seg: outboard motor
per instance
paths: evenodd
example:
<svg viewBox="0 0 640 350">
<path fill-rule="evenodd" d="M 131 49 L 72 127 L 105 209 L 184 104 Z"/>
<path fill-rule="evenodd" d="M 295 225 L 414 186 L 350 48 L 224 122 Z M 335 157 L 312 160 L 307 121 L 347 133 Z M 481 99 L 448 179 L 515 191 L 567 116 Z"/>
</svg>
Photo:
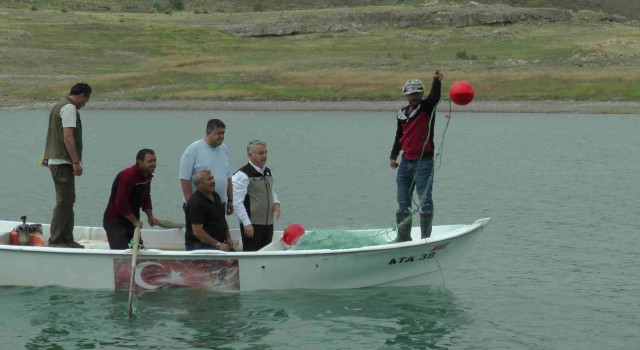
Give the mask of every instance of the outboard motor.
<svg viewBox="0 0 640 350">
<path fill-rule="evenodd" d="M 33 246 L 46 246 L 43 239 L 42 230 L 42 224 L 27 224 L 26 221 L 27 220 L 26 216 L 21 216 L 22 223 L 15 227 L 10 233 L 10 245 Z"/>
<path fill-rule="evenodd" d="M 23 223 L 17 227 L 17 234 L 20 245 L 30 245 L 29 225 L 26 223 L 27 217 L 22 215 L 21 219 Z"/>
</svg>

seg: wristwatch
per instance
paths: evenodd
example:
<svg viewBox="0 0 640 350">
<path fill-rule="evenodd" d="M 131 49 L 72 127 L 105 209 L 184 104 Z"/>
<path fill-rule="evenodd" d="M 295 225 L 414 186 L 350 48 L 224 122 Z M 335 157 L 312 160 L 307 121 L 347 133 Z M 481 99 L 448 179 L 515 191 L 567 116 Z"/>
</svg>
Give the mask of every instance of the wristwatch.
<svg viewBox="0 0 640 350">
<path fill-rule="evenodd" d="M 214 246 L 217 248 L 220 248 L 221 242 L 217 242 L 218 243 Z"/>
</svg>

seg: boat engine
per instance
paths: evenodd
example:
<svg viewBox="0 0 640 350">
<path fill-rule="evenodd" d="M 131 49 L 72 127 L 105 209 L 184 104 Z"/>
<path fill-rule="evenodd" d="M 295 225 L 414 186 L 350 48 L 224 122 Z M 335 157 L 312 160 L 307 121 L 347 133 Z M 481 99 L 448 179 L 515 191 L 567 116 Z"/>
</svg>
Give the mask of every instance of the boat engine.
<svg viewBox="0 0 640 350">
<path fill-rule="evenodd" d="M 26 222 L 27 217 L 22 215 L 21 219 L 23 223 L 16 228 L 18 239 L 20 245 L 30 245 L 29 226 Z"/>
<path fill-rule="evenodd" d="M 31 225 L 27 224 L 27 217 L 22 215 L 21 219 L 23 223 L 14 228 L 10 235 L 10 245 L 22 245 L 41 246 L 45 246 L 42 238 L 42 224 L 33 224 Z"/>
</svg>

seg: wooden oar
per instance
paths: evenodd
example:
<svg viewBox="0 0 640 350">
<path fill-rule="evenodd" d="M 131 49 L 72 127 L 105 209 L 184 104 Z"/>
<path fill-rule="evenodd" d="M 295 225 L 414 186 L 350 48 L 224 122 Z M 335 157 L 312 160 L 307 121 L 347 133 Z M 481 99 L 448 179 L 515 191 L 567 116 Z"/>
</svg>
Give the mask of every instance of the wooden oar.
<svg viewBox="0 0 640 350">
<path fill-rule="evenodd" d="M 132 304 L 134 295 L 134 283 L 135 271 L 137 263 L 137 257 L 141 233 L 139 227 L 136 227 L 134 231 L 133 244 L 132 250 L 131 269 L 131 274 L 129 290 L 128 311 L 130 317 L 133 313 L 133 308 Z"/>
<path fill-rule="evenodd" d="M 168 220 L 157 219 L 158 223 L 158 226 L 162 227 L 160 228 L 171 229 L 176 228 L 180 229 L 184 228 L 184 224 L 180 223 L 178 223 Z"/>
</svg>

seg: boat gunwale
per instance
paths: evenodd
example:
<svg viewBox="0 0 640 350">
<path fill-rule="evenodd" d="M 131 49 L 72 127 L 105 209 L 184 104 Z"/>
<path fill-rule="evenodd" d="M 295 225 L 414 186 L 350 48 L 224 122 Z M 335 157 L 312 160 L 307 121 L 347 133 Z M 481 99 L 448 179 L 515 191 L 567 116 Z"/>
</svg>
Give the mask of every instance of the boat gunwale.
<svg viewBox="0 0 640 350">
<path fill-rule="evenodd" d="M 472 233 L 486 226 L 490 218 L 482 218 L 470 224 L 447 225 L 442 226 L 462 226 L 447 233 L 446 237 L 433 240 L 427 238 L 403 242 L 361 247 L 340 249 L 288 250 L 247 252 L 228 252 L 213 250 L 182 251 L 178 250 L 145 249 L 139 251 L 138 258 L 170 257 L 174 258 L 179 257 L 200 259 L 204 258 L 227 259 L 241 258 L 246 259 L 255 258 L 291 256 L 334 255 L 356 253 L 370 253 L 389 250 L 401 250 L 451 240 L 464 235 Z M 104 255 L 118 257 L 129 257 L 133 250 L 88 249 L 25 246 L 0 244 L 0 250 L 22 251 L 53 254 L 61 254 Z M 353 232 L 380 231 L 376 229 L 362 229 L 360 230 L 349 230 Z"/>
</svg>

